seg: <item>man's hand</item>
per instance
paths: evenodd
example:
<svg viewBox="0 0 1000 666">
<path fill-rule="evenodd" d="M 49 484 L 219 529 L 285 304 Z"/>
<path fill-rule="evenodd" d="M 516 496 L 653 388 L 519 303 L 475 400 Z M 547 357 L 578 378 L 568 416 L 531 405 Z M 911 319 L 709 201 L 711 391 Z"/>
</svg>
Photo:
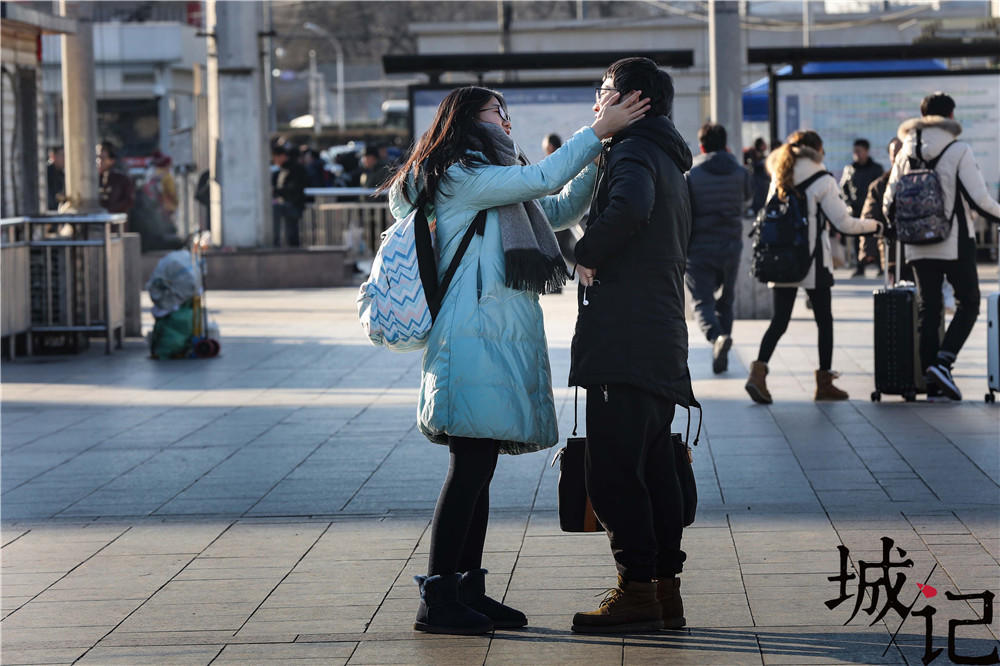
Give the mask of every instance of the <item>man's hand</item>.
<svg viewBox="0 0 1000 666">
<path fill-rule="evenodd" d="M 587 268 L 581 265 L 576 265 L 576 271 L 579 277 L 581 284 L 586 287 L 592 286 L 597 273 L 596 269 Z"/>
</svg>

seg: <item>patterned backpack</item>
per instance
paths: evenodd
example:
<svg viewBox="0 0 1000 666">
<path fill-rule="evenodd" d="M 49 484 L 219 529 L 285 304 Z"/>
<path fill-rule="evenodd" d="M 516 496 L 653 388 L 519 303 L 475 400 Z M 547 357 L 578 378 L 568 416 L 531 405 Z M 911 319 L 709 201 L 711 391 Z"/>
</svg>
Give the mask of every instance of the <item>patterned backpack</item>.
<svg viewBox="0 0 1000 666">
<path fill-rule="evenodd" d="M 947 239 L 951 231 L 955 210 L 948 216 L 945 211 L 944 196 L 940 179 L 935 169 L 942 156 L 955 141 L 950 142 L 933 160 L 924 160 L 921 150 L 922 131 L 918 129 L 916 136 L 916 156 L 909 158 L 909 171 L 899 177 L 895 197 L 895 222 L 897 229 L 897 236 L 902 243 L 914 245 L 939 243 Z M 955 208 L 957 211 L 959 201 L 958 192 L 955 193 Z"/>
<path fill-rule="evenodd" d="M 373 345 L 383 345 L 391 350 L 401 352 L 418 350 L 424 347 L 448 287 L 474 235 L 482 235 L 485 227 L 486 211 L 480 211 L 463 236 L 457 251 L 440 283 L 437 279 L 437 264 L 434 243 L 435 224 L 426 219 L 422 197 L 409 215 L 395 223 L 381 235 L 381 243 L 375 257 L 369 278 L 360 287 L 357 303 L 361 324 Z"/>
</svg>

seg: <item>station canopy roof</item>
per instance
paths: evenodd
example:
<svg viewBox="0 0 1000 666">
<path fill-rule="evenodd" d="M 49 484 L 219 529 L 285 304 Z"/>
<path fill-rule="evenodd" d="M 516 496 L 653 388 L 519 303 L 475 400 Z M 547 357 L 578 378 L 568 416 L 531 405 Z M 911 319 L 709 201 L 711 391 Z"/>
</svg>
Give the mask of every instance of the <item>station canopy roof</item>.
<svg viewBox="0 0 1000 666">
<path fill-rule="evenodd" d="M 803 75 L 845 74 L 856 73 L 889 72 L 943 70 L 948 68 L 941 60 L 933 59 L 921 60 L 893 60 L 818 62 L 804 64 L 801 69 Z M 769 77 L 763 77 L 743 89 L 742 99 L 743 107 L 743 121 L 748 122 L 766 122 L 769 117 Z M 775 71 L 778 76 L 785 76 L 793 73 L 793 66 L 787 65 Z"/>
</svg>

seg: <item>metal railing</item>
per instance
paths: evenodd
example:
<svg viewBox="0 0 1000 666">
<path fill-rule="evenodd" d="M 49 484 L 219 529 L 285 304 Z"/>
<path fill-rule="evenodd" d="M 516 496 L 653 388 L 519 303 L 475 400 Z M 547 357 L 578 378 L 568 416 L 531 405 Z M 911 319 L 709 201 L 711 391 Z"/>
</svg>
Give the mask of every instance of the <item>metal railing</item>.
<svg viewBox="0 0 1000 666">
<path fill-rule="evenodd" d="M 5 264 L 8 250 L 27 248 L 28 276 L 24 281 L 23 269 L 18 265 L 20 280 L 3 281 L 3 300 L 27 301 L 30 318 L 28 333 L 28 353 L 32 353 L 30 338 L 36 334 L 104 333 L 106 340 L 106 353 L 110 353 L 112 339 L 120 349 L 124 337 L 125 295 L 123 228 L 127 218 L 125 214 L 96 213 L 77 215 L 49 215 L 3 219 Z"/>
<path fill-rule="evenodd" d="M 395 221 L 389 210 L 387 201 L 372 199 L 375 190 L 363 188 L 306 188 L 305 194 L 315 199 L 308 205 L 300 222 L 300 241 L 304 247 L 346 247 L 352 260 L 372 257 L 379 246 L 381 234 Z"/>
<path fill-rule="evenodd" d="M 30 264 L 29 231 L 29 224 L 22 219 L 2 220 L 2 236 L 0 236 L 0 281 L 3 291 L 0 301 L 2 328 L 2 336 L 8 338 L 10 358 L 14 359 L 16 350 L 16 336 L 30 332 L 31 324 Z M 27 354 L 32 354 L 30 333 L 26 341 Z"/>
</svg>

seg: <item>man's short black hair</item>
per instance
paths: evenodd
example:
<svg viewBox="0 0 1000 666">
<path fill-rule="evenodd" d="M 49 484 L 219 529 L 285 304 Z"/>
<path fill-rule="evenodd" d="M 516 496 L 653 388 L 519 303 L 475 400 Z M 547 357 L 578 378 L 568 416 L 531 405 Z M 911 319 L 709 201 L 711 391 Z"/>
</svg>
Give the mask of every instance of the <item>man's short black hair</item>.
<svg viewBox="0 0 1000 666">
<path fill-rule="evenodd" d="M 562 145 L 562 139 L 557 133 L 551 133 L 545 136 L 545 140 L 554 150 L 560 148 Z"/>
<path fill-rule="evenodd" d="M 710 123 L 706 123 L 699 129 L 698 136 L 699 143 L 706 153 L 716 152 L 726 149 L 727 137 L 727 133 L 725 129 L 721 124 Z"/>
<path fill-rule="evenodd" d="M 754 148 L 758 150 L 764 150 L 766 147 L 766 142 L 763 137 L 758 137 L 754 142 Z"/>
<path fill-rule="evenodd" d="M 284 145 L 276 142 L 272 144 L 271 149 L 271 155 L 288 155 L 288 151 Z"/>
<path fill-rule="evenodd" d="M 117 149 L 114 144 L 110 141 L 105 140 L 100 143 L 101 150 L 107 154 L 108 158 L 113 159 L 117 159 L 118 155 Z"/>
<path fill-rule="evenodd" d="M 952 115 L 956 106 L 954 99 L 945 93 L 939 91 L 933 93 L 922 100 L 920 107 L 921 116 L 937 116 L 948 117 Z"/>
<path fill-rule="evenodd" d="M 870 142 L 866 139 L 862 138 L 858 138 L 854 140 L 853 147 L 862 147 L 870 151 Z"/>
<path fill-rule="evenodd" d="M 668 73 L 659 69 L 655 62 L 647 58 L 631 57 L 616 61 L 605 72 L 604 79 L 613 79 L 615 89 L 623 96 L 636 90 L 641 91 L 643 97 L 650 99 L 650 109 L 646 116 L 671 115 L 674 95 L 674 89 L 672 79 Z"/>
</svg>

